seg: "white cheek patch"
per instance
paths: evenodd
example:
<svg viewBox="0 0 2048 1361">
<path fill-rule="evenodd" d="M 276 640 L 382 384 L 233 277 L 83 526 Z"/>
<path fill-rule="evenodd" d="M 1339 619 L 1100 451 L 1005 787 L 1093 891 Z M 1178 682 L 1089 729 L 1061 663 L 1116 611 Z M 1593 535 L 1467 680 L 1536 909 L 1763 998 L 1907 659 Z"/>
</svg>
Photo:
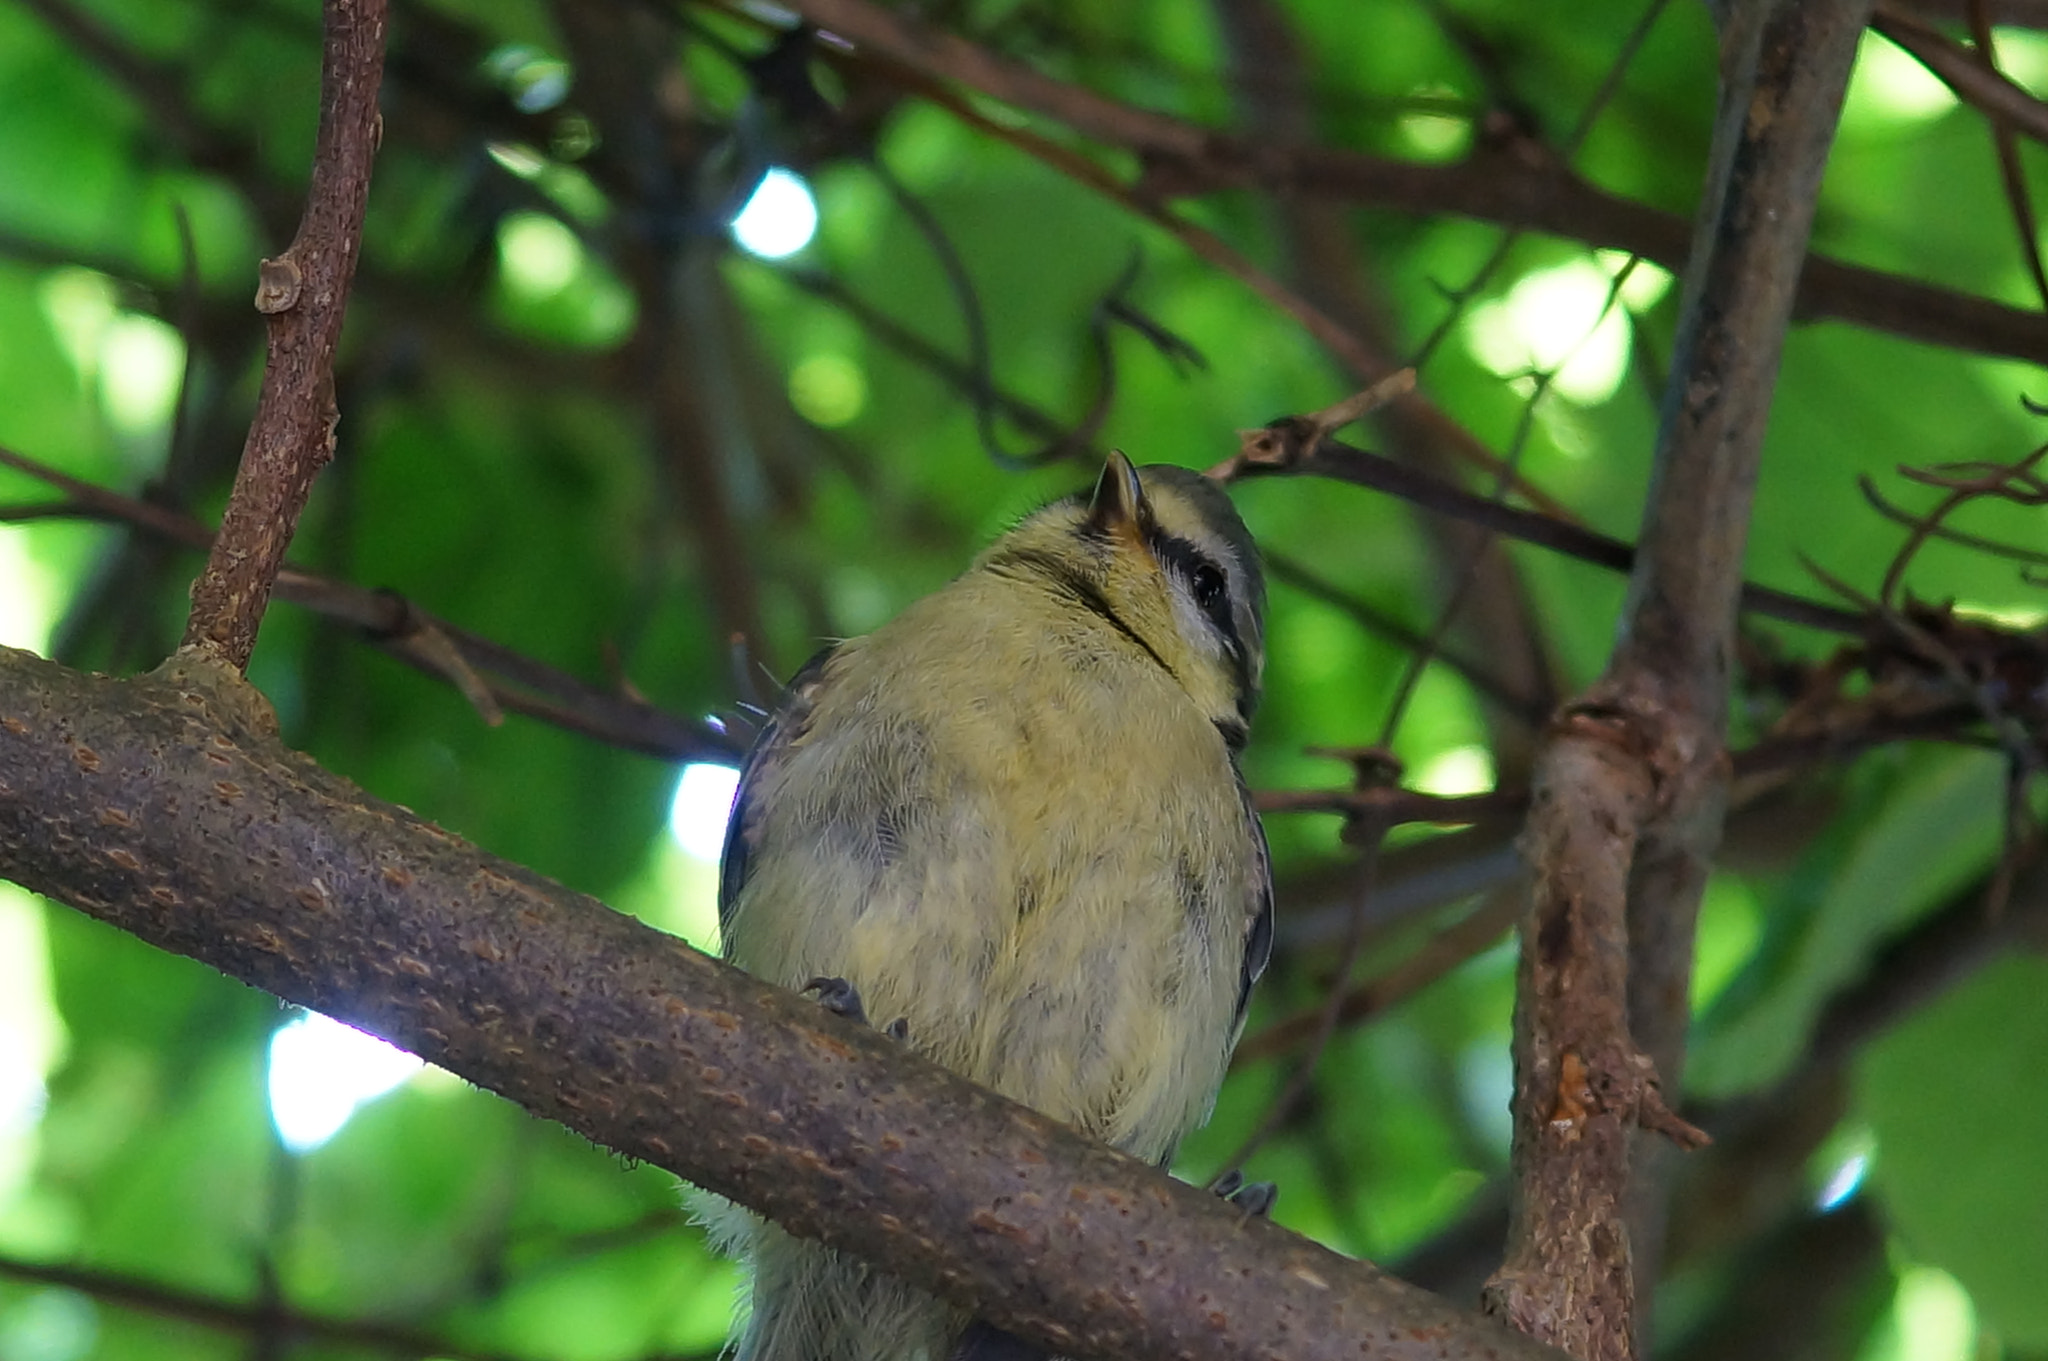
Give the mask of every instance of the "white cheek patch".
<svg viewBox="0 0 2048 1361">
<path fill-rule="evenodd" d="M 1166 575 L 1169 587 L 1168 592 L 1177 628 L 1182 638 L 1204 657 L 1218 659 L 1225 655 L 1225 642 L 1218 632 L 1215 624 L 1193 600 L 1188 584 L 1178 574 L 1168 571 Z"/>
</svg>

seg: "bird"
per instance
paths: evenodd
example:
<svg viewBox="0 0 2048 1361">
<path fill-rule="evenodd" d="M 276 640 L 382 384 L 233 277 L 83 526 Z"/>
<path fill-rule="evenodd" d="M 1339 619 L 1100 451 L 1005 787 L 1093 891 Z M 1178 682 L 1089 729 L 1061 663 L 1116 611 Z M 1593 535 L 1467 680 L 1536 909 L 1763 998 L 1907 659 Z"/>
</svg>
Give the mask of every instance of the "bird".
<svg viewBox="0 0 2048 1361">
<path fill-rule="evenodd" d="M 1226 494 L 1205 475 L 1171 464 L 1139 467 L 1112 451 L 1092 489 L 1047 504 L 995 539 L 960 576 L 869 634 L 829 646 L 796 673 L 744 761 L 720 872 L 719 915 L 727 959 L 770 983 L 821 989 L 857 1014 L 896 1018 L 890 1032 L 938 1063 L 1163 1169 L 1183 1137 L 1206 1120 L 1272 945 L 1273 907 L 1268 846 L 1239 767 L 1263 674 L 1265 589 L 1255 544 Z M 751 1262 L 750 1311 L 733 1350 L 739 1361 L 958 1361 L 1035 1353 L 959 1308 L 727 1203 L 700 1210 L 718 1246 Z"/>
</svg>

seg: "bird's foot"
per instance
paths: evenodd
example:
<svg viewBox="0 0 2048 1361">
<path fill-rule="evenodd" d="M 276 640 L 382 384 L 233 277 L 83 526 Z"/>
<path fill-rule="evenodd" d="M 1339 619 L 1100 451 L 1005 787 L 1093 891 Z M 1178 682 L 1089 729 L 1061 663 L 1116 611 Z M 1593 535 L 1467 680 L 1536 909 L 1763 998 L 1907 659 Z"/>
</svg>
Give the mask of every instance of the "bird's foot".
<svg viewBox="0 0 2048 1361">
<path fill-rule="evenodd" d="M 1270 1182 L 1247 1182 L 1239 1169 L 1231 1169 L 1218 1177 L 1210 1186 L 1213 1193 L 1244 1211 L 1247 1218 L 1269 1218 L 1278 1197 L 1277 1184 Z"/>
<path fill-rule="evenodd" d="M 819 976 L 811 979 L 800 991 L 809 994 L 816 994 L 820 1005 L 826 1010 L 862 1025 L 871 1025 L 857 987 L 842 976 Z M 882 1033 L 899 1042 L 905 1042 L 910 1034 L 907 1017 L 900 1017 L 882 1028 Z"/>
<path fill-rule="evenodd" d="M 835 976 L 818 976 L 808 981 L 801 990 L 804 994 L 816 994 L 819 1004 L 827 1011 L 863 1025 L 870 1024 L 858 989 L 847 978 Z"/>
</svg>

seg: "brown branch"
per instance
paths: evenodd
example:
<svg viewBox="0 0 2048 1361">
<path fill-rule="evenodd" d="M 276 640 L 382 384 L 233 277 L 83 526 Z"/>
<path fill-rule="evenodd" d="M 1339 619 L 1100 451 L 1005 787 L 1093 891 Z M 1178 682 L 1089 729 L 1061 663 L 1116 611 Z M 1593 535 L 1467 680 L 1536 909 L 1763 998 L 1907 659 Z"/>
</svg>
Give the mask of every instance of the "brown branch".
<svg viewBox="0 0 2048 1361">
<path fill-rule="evenodd" d="M 1554 662 L 1519 567 L 1492 537 L 1467 524 L 1431 518 L 1420 527 L 1436 565 L 1429 578 L 1441 584 L 1432 602 L 1439 619 L 1409 662 L 1403 686 L 1386 705 L 1380 741 L 1389 741 L 1405 707 L 1405 691 L 1450 638 L 1490 656 L 1493 673 L 1547 716 L 1559 697 Z M 1269 0 L 1212 0 L 1241 132 L 1260 145 L 1297 145 L 1313 140 L 1317 124 L 1315 64 L 1284 6 Z M 1292 274 L 1302 288 L 1396 363 L 1426 364 L 1432 343 L 1405 357 L 1383 302 L 1388 290 L 1371 276 L 1346 204 L 1304 195 L 1267 195 L 1269 212 Z M 1513 492 L 1538 508 L 1568 519 L 1562 508 L 1522 475 L 1513 456 L 1505 460 L 1428 398 L 1412 394 L 1388 404 L 1375 423 L 1396 461 L 1453 482 L 1458 463 L 1481 470 L 1486 484 Z M 1506 778 L 1525 777 L 1536 728 L 1482 710 L 1495 760 Z"/>
<path fill-rule="evenodd" d="M 1555 1351 L 1288 1233 L 947 1072 L 879 1034 L 759 982 L 621 914 L 485 853 L 336 777 L 276 741 L 273 715 L 233 669 L 202 654 L 182 653 L 151 676 L 125 681 L 80 675 L 22 652 L 0 651 L 0 875 L 270 992 L 360 1026 L 628 1156 L 652 1162 L 956 1300 L 1062 1356 L 1131 1357 L 1562 1361 Z"/>
<path fill-rule="evenodd" d="M 1490 947 L 1512 928 L 1520 912 L 1520 893 L 1497 889 L 1467 915 L 1440 931 L 1404 960 L 1342 995 L 1334 1017 L 1338 1024 L 1355 1025 L 1385 1013 Z M 1319 1003 L 1276 1022 L 1241 1041 L 1232 1059 L 1233 1070 L 1293 1049 L 1314 1037 L 1325 1020 L 1325 1004 Z"/>
<path fill-rule="evenodd" d="M 1744 548 L 1764 429 L 1824 167 L 1868 4 L 1746 0 L 1727 17 L 1722 86 L 1705 206 L 1686 279 L 1685 304 L 1622 637 L 1603 679 L 1556 724 L 1537 763 L 1526 845 L 1537 881 L 1523 931 L 1515 1027 L 1514 1190 L 1508 1258 L 1486 1289 L 1488 1309 L 1588 1361 L 1624 1361 L 1637 1355 L 1662 1241 L 1662 1178 L 1638 1131 L 1655 1131 L 1691 1147 L 1703 1138 L 1666 1108 L 1659 1082 L 1675 1082 L 1682 1057 L 1694 923 L 1726 801 L 1725 711 Z"/>
<path fill-rule="evenodd" d="M 1419 649 L 1426 640 L 1422 632 L 1394 615 L 1320 577 L 1305 566 L 1268 544 L 1261 548 L 1268 581 L 1279 583 L 1345 614 L 1365 630 L 1402 649 Z M 1459 648 L 1439 647 L 1432 660 L 1456 674 L 1479 695 L 1503 714 L 1534 730 L 1549 716 L 1532 698 L 1512 692 L 1492 671 Z"/>
<path fill-rule="evenodd" d="M 333 366 L 360 241 L 371 167 L 381 130 L 377 107 L 385 34 L 385 0 L 326 0 L 320 118 L 306 212 L 288 249 L 260 266 L 256 308 L 268 318 L 268 354 L 259 402 L 214 548 L 194 590 L 183 644 L 225 659 L 238 670 L 246 668 L 276 576 L 316 475 L 332 455 L 335 421 Z"/>
<path fill-rule="evenodd" d="M 2037 142 L 2048 143 L 2048 106 L 1987 63 L 1982 55 L 1929 27 L 1894 4 L 1880 4 L 1870 27 L 1915 58 L 1950 89 L 1959 99 L 1985 114 L 1996 124 L 2022 134 Z"/>
<path fill-rule="evenodd" d="M 752 456 L 736 399 L 747 345 L 717 272 L 718 241 L 679 229 L 670 217 L 702 191 L 689 182 L 690 166 L 710 154 L 708 130 L 694 123 L 669 94 L 672 25 L 656 6 L 576 4 L 559 8 L 555 17 L 579 74 L 579 93 L 612 149 L 619 200 L 643 205 L 619 232 L 614 261 L 635 297 L 639 318 L 620 355 L 643 403 L 649 454 L 670 522 L 691 547 L 706 604 L 721 637 L 741 637 L 758 653 L 767 646 L 751 543 L 735 516 L 736 469 Z"/>
<path fill-rule="evenodd" d="M 1522 796 L 1514 791 L 1499 791 L 1457 796 L 1438 795 L 1397 787 L 1377 787 L 1361 789 L 1277 791 L 1260 791 L 1254 798 L 1260 812 L 1330 812 L 1367 820 L 1388 827 L 1420 822 L 1444 825 L 1466 825 L 1495 819 L 1522 806 Z"/>
<path fill-rule="evenodd" d="M 1284 471 L 1331 478 L 1393 495 L 1412 504 L 1604 568 L 1626 572 L 1634 567 L 1637 550 L 1630 544 L 1540 512 L 1513 507 L 1461 489 L 1384 457 L 1325 437 L 1310 445 L 1297 418 L 1284 418 L 1267 426 L 1251 455 L 1231 462 L 1221 472 L 1226 478 Z M 1861 636 L 1868 628 L 1867 616 L 1768 588 L 1744 583 L 1739 596 L 1742 610 L 1825 631 Z"/>
<path fill-rule="evenodd" d="M 1315 195 L 1416 214 L 1449 213 L 1627 251 L 1676 271 L 1685 264 L 1690 236 L 1685 218 L 1601 191 L 1550 159 L 1535 161 L 1482 148 L 1460 165 L 1420 165 L 1334 148 L 1253 143 L 1158 112 L 1127 105 L 1043 74 L 867 0 L 799 0 L 791 7 L 824 29 L 932 78 L 961 84 L 1063 124 L 1102 143 L 1136 152 L 1148 165 L 1137 192 L 1162 197 L 1254 186 L 1285 195 Z M 1815 255 L 1806 261 L 1798 283 L 1796 314 L 1805 319 L 1836 319 L 1936 346 L 2048 363 L 2048 316 Z"/>
<path fill-rule="evenodd" d="M 266 1333 L 329 1346 L 370 1349 L 416 1357 L 445 1357 L 455 1361 L 525 1361 L 510 1354 L 467 1349 L 424 1331 L 360 1320 L 333 1318 L 255 1302 L 231 1301 L 113 1271 L 0 1257 L 0 1277 L 81 1292 L 99 1304 L 179 1320 L 217 1331 L 243 1335 Z"/>
<path fill-rule="evenodd" d="M 354 628 L 365 641 L 419 671 L 454 685 L 489 723 L 500 709 L 517 712 L 620 748 L 668 761 L 735 761 L 744 741 L 701 721 L 678 717 L 620 689 L 599 687 L 437 617 L 396 591 L 366 588 L 285 564 L 278 570 L 274 596 L 328 619 Z M 215 538 L 199 521 L 169 508 L 109 491 L 0 445 L 0 466 L 12 467 L 65 492 L 65 502 L 0 506 L 0 523 L 58 517 L 102 519 L 139 528 L 167 542 L 206 553 Z"/>
</svg>

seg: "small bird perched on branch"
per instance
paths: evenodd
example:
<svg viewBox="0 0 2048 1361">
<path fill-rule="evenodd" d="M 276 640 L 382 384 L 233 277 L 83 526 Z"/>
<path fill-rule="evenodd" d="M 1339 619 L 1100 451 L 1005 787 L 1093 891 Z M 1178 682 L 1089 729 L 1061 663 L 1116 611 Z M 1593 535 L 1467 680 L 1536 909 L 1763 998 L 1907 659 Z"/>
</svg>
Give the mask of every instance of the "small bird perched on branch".
<svg viewBox="0 0 2048 1361">
<path fill-rule="evenodd" d="M 843 1008 L 903 1021 L 896 1031 L 935 1061 L 1163 1168 L 1182 1137 L 1207 1118 L 1272 940 L 1272 902 L 1266 842 L 1236 764 L 1260 690 L 1265 586 L 1250 536 L 1222 490 L 1198 473 L 1167 465 L 1137 469 L 1113 452 L 1093 491 L 1045 506 L 994 542 L 963 575 L 872 634 L 833 646 L 800 670 L 746 761 L 726 847 L 719 898 L 728 957 L 757 976 L 795 989 L 829 982 Z M 752 1311 L 736 1350 L 740 1361 L 942 1361 L 1012 1354 L 1019 1345 L 932 1296 L 727 1205 L 707 1214 L 722 1245 L 752 1259 Z"/>
</svg>

